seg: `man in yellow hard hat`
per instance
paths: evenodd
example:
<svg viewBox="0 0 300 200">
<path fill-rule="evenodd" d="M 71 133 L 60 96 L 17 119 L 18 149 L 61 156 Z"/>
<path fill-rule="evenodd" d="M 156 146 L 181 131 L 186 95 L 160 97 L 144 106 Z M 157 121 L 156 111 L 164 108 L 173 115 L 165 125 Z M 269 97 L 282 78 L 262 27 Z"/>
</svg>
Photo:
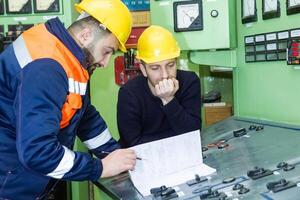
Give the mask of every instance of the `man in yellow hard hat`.
<svg viewBox="0 0 300 200">
<path fill-rule="evenodd" d="M 126 52 L 125 43 L 129 36 L 132 24 L 130 12 L 120 0 L 84 0 L 75 7 L 81 14 L 80 18 L 66 30 L 58 18 L 49 20 L 26 31 L 0 55 L 0 194 L 0 199 L 46 199 L 47 195 L 60 180 L 74 180 L 78 181 L 87 180 L 95 181 L 102 177 L 112 176 L 134 168 L 136 156 L 133 150 L 125 149 L 118 149 L 119 145 L 111 136 L 106 124 L 100 115 L 91 104 L 88 91 L 88 83 L 90 76 L 95 68 L 106 66 L 112 54 L 119 49 Z M 76 135 L 98 158 L 94 158 L 89 154 L 72 150 Z"/>
<path fill-rule="evenodd" d="M 200 129 L 201 125 L 200 104 L 200 81 L 197 75 L 193 72 L 184 71 L 176 69 L 176 61 L 180 54 L 180 49 L 175 39 L 169 31 L 159 26 L 152 25 L 145 30 L 141 35 L 138 41 L 137 48 L 137 58 L 142 62 L 140 69 L 143 75 L 130 81 L 120 88 L 119 92 L 117 113 L 118 127 L 120 135 L 120 142 L 123 147 L 128 147 L 156 140 L 173 136 L 187 132 Z"/>
</svg>

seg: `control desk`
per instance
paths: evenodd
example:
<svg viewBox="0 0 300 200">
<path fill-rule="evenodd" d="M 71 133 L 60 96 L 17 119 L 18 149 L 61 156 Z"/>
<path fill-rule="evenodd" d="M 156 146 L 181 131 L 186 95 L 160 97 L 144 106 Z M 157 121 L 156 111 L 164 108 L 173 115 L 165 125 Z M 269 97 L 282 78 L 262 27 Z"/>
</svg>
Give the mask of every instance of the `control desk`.
<svg viewBox="0 0 300 200">
<path fill-rule="evenodd" d="M 232 117 L 215 124 L 206 129 L 201 132 L 202 144 L 204 163 L 214 168 L 218 171 L 208 177 L 200 177 L 196 175 L 194 179 L 180 185 L 170 188 L 162 186 L 155 189 L 151 196 L 143 197 L 135 188 L 130 180 L 127 172 L 114 177 L 95 182 L 96 185 L 114 199 L 131 200 L 138 200 L 142 199 L 151 200 L 166 200 L 170 199 L 179 200 L 203 200 L 237 200 L 241 199 L 258 200 L 264 199 L 269 200 L 293 200 L 300 199 L 300 126 L 295 126 L 258 120 L 236 117 Z"/>
</svg>

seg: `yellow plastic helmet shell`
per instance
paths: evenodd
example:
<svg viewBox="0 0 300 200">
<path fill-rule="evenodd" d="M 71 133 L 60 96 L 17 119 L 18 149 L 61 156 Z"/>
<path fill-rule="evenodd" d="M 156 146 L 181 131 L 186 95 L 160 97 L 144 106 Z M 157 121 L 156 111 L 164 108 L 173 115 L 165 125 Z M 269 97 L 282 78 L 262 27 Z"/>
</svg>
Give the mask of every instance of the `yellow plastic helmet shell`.
<svg viewBox="0 0 300 200">
<path fill-rule="evenodd" d="M 118 40 L 120 44 L 119 50 L 126 52 L 125 44 L 131 32 L 132 26 L 132 17 L 130 12 L 127 7 L 123 4 L 121 0 L 82 0 L 79 4 L 75 4 L 75 7 L 78 12 L 81 13 L 85 12 L 96 19 L 102 24 L 111 32 L 115 35 Z"/>
<path fill-rule="evenodd" d="M 144 31 L 141 35 L 138 40 L 137 49 L 137 58 L 145 62 L 146 63 L 153 63 L 174 58 L 179 57 L 180 53 L 180 49 L 177 43 L 177 42 L 173 36 L 169 31 L 162 27 L 154 25 L 153 25 L 144 30 Z"/>
</svg>

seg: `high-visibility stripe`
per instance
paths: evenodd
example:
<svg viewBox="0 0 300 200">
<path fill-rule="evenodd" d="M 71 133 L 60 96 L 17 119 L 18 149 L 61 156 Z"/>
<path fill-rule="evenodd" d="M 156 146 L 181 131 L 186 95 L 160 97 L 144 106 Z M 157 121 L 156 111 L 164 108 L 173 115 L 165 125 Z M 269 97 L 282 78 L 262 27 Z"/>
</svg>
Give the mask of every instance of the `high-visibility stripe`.
<svg viewBox="0 0 300 200">
<path fill-rule="evenodd" d="M 93 138 L 83 142 L 87 147 L 87 148 L 91 149 L 95 149 L 98 148 L 98 147 L 103 145 L 109 141 L 112 137 L 108 129 L 105 129 L 104 131 L 97 136 Z"/>
<path fill-rule="evenodd" d="M 75 157 L 75 153 L 67 148 L 68 147 L 63 146 L 65 152 L 64 153 L 63 157 L 58 165 L 55 170 L 47 174 L 47 176 L 54 177 L 52 178 L 60 179 L 67 173 L 71 170 L 74 164 Z"/>
<path fill-rule="evenodd" d="M 79 84 L 76 80 L 74 83 L 75 87 L 73 88 L 75 88 L 75 92 L 73 93 L 79 94 Z"/>
<path fill-rule="evenodd" d="M 69 92 L 74 93 L 75 93 L 75 82 L 73 78 L 69 78 L 68 80 L 69 84 Z"/>
<path fill-rule="evenodd" d="M 13 43 L 13 48 L 18 62 L 21 68 L 24 68 L 28 63 L 32 62 L 32 58 L 29 53 L 27 47 L 26 49 L 26 44 L 24 40 L 22 35 L 20 35 Z"/>
<path fill-rule="evenodd" d="M 69 78 L 69 92 L 82 95 L 85 95 L 87 86 L 87 83 L 84 83 L 76 81 L 72 78 Z"/>
<path fill-rule="evenodd" d="M 79 82 L 79 88 L 80 92 L 78 93 L 81 95 L 85 95 L 87 86 L 87 83 L 83 83 Z"/>
</svg>

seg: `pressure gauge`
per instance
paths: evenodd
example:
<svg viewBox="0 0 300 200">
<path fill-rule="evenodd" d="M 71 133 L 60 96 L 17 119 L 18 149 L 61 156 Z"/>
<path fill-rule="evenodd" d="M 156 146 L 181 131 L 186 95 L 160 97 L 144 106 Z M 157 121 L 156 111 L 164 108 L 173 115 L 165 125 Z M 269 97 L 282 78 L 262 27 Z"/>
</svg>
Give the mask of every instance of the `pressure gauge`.
<svg viewBox="0 0 300 200">
<path fill-rule="evenodd" d="M 56 12 L 59 12 L 59 0 L 34 0 L 34 11 L 37 13 Z"/>
<path fill-rule="evenodd" d="M 300 13 L 300 0 L 287 0 L 287 13 L 288 15 L 298 13 Z"/>
<path fill-rule="evenodd" d="M 174 2 L 173 6 L 174 22 L 174 32 L 187 31 L 203 30 L 202 9 L 202 1 L 196 0 L 198 1 L 195 0 L 191 1 L 186 1 Z"/>
<path fill-rule="evenodd" d="M 7 13 L 21 14 L 24 13 L 31 13 L 32 9 L 31 8 L 31 1 L 29 0 L 6 0 L 6 3 Z"/>
<path fill-rule="evenodd" d="M 268 19 L 278 17 L 280 16 L 280 4 L 278 0 L 263 0 L 263 19 Z"/>
<path fill-rule="evenodd" d="M 254 0 L 242 0 L 242 22 L 244 23 L 253 22 L 257 20 L 256 7 L 256 1 Z"/>
</svg>

